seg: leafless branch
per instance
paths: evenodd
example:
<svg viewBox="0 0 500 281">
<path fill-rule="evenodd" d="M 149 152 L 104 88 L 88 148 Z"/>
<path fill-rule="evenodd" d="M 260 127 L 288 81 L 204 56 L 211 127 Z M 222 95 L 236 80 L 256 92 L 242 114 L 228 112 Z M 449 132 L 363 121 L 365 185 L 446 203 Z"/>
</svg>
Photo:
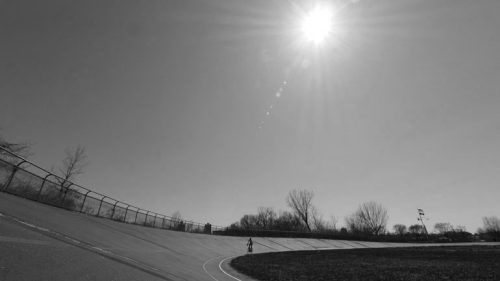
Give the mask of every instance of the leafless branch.
<svg viewBox="0 0 500 281">
<path fill-rule="evenodd" d="M 78 146 L 74 149 L 68 149 L 64 152 L 66 152 L 66 156 L 63 161 L 62 166 L 59 170 L 60 175 L 62 179 L 60 181 L 61 187 L 66 188 L 70 186 L 70 182 L 74 181 L 77 176 L 83 174 L 84 168 L 88 165 L 86 151 L 85 153 L 85 148 L 81 146 Z"/>
<path fill-rule="evenodd" d="M 302 190 L 296 191 L 298 190 L 292 190 L 288 195 L 287 199 L 287 203 L 290 208 L 292 208 L 293 212 L 302 220 L 306 227 L 308 231 L 311 231 L 310 222 L 310 218 L 313 207 L 311 202 L 314 195 L 312 191 Z"/>
</svg>

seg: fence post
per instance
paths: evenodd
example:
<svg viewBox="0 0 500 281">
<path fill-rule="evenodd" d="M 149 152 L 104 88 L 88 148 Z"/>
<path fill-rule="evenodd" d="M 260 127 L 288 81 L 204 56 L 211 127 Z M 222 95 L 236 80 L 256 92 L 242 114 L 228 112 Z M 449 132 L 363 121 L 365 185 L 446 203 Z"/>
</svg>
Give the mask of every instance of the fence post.
<svg viewBox="0 0 500 281">
<path fill-rule="evenodd" d="M 65 203 L 66 196 L 70 188 L 70 187 L 74 184 L 70 182 L 70 185 L 69 186 L 65 188 L 64 195 L 62 199 L 61 205 L 64 206 L 64 201 Z"/>
<path fill-rule="evenodd" d="M 98 211 L 96 215 L 98 218 L 100 216 L 100 212 L 102 205 L 104 199 L 108 197 L 105 196 L 103 197 L 102 197 L 98 210 Z"/>
<path fill-rule="evenodd" d="M 153 227 L 155 227 L 157 215 L 157 213 L 155 213 L 155 215 L 153 223 Z"/>
<path fill-rule="evenodd" d="M 9 186 L 11 183 L 15 174 L 18 170 L 21 164 L 25 163 L 26 161 L 24 160 L 20 162 L 20 163 L 15 166 L 14 165 L 13 171 L 9 178 L 7 183 L 3 189 L 3 191 L 6 191 Z"/>
<path fill-rule="evenodd" d="M 136 212 L 134 223 L 135 224 L 137 224 L 137 217 L 140 210 L 139 207 Z"/>
<path fill-rule="evenodd" d="M 164 229 L 165 227 L 165 216 L 163 215 L 161 228 Z"/>
<path fill-rule="evenodd" d="M 115 212 L 116 205 L 117 205 L 119 201 L 116 201 L 114 205 L 113 204 L 112 216 L 111 214 L 111 219 L 113 219 Z"/>
<path fill-rule="evenodd" d="M 40 201 L 40 197 L 42 192 L 42 190 L 46 181 L 48 177 L 52 175 L 53 174 L 48 173 L 50 174 L 47 174 L 44 178 L 38 193 L 37 197 L 37 201 Z"/>
<path fill-rule="evenodd" d="M 126 222 L 126 219 L 129 207 L 131 206 L 127 204 L 127 206 L 124 217 L 123 222 Z"/>
<path fill-rule="evenodd" d="M 81 208 L 80 209 L 80 213 L 82 213 L 84 206 L 87 196 L 91 191 L 90 190 L 88 191 L 87 192 L 84 197 Z"/>
<path fill-rule="evenodd" d="M 145 220 L 144 225 L 147 225 L 147 221 L 148 215 L 150 211 L 147 211 Z"/>
</svg>

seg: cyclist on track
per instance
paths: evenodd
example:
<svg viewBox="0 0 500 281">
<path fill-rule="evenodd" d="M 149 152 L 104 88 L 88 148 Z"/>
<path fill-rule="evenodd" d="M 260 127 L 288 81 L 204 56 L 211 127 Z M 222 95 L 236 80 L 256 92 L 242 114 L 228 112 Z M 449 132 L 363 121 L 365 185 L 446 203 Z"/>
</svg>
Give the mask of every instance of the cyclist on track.
<svg viewBox="0 0 500 281">
<path fill-rule="evenodd" d="M 247 243 L 248 251 L 248 253 L 252 253 L 253 251 L 253 242 L 251 238 L 250 237 Z"/>
</svg>

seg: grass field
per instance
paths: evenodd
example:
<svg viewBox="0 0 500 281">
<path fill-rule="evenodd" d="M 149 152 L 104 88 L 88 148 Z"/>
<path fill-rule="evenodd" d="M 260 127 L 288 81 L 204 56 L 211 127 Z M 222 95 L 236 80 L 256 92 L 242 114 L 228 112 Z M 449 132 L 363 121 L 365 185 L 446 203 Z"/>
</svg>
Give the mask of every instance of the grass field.
<svg viewBox="0 0 500 281">
<path fill-rule="evenodd" d="M 389 280 L 500 280 L 500 246 L 448 246 L 441 247 L 392 248 L 315 251 L 284 252 L 248 255 L 237 258 L 231 261 L 231 266 L 240 272 L 259 280 Z"/>
</svg>

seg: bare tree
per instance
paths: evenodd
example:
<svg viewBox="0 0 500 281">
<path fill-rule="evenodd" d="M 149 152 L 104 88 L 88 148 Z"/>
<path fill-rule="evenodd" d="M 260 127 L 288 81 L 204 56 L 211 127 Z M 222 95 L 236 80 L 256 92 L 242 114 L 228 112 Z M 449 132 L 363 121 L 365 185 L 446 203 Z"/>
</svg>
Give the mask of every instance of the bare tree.
<svg viewBox="0 0 500 281">
<path fill-rule="evenodd" d="M 174 221 L 180 221 L 182 220 L 182 216 L 179 210 L 175 211 L 171 216 L 171 220 Z"/>
<path fill-rule="evenodd" d="M 70 185 L 72 181 L 74 181 L 77 176 L 83 174 L 84 168 L 88 165 L 86 152 L 84 146 L 78 146 L 74 149 L 65 149 L 66 156 L 63 160 L 62 166 L 59 171 L 61 178 L 59 182 L 62 188 L 63 189 L 67 189 Z"/>
<path fill-rule="evenodd" d="M 240 220 L 240 225 L 242 229 L 246 229 L 247 230 L 251 229 L 256 228 L 257 224 L 257 216 L 253 215 L 244 215 Z"/>
<path fill-rule="evenodd" d="M 447 232 L 453 231 L 453 226 L 449 223 L 439 223 L 439 222 L 434 225 L 434 230 L 438 232 L 439 234 L 443 234 Z"/>
<path fill-rule="evenodd" d="M 490 216 L 492 217 L 483 217 L 483 231 L 490 233 L 493 233 L 500 234 L 500 220 L 499 218 L 495 216 Z"/>
<path fill-rule="evenodd" d="M 186 226 L 185 222 L 184 222 L 181 214 L 180 211 L 176 210 L 171 216 L 171 229 L 173 229 L 179 231 L 186 231 Z"/>
<path fill-rule="evenodd" d="M 229 229 L 232 230 L 240 230 L 241 228 L 240 224 L 239 222 L 235 222 L 231 224 L 230 223 Z"/>
<path fill-rule="evenodd" d="M 257 222 L 256 222 L 258 226 L 262 227 L 262 229 L 271 229 L 277 216 L 276 213 L 273 208 L 269 207 L 259 207 L 258 209 L 257 218 Z"/>
<path fill-rule="evenodd" d="M 323 217 L 316 207 L 312 206 L 311 210 L 312 224 L 314 228 L 315 231 L 321 232 L 326 230 L 327 228 L 327 223 L 323 218 Z"/>
<path fill-rule="evenodd" d="M 499 218 L 495 216 L 490 216 L 492 217 L 483 217 L 483 227 L 478 229 L 478 233 L 481 235 L 482 239 L 484 239 L 488 241 L 500 241 L 500 220 Z"/>
<path fill-rule="evenodd" d="M 420 224 L 416 224 L 409 226 L 409 228 L 408 228 L 410 233 L 415 234 L 425 234 L 425 230 L 423 226 Z"/>
<path fill-rule="evenodd" d="M 407 230 L 407 229 L 406 225 L 402 224 L 395 224 L 393 227 L 394 230 L 396 234 L 401 235 L 401 236 L 405 234 Z"/>
<path fill-rule="evenodd" d="M 313 231 L 320 232 L 334 231 L 334 233 L 337 229 L 337 225 L 338 221 L 337 217 L 331 215 L 329 220 L 325 219 L 315 206 L 312 206 L 311 211 L 311 219 L 313 230 Z"/>
<path fill-rule="evenodd" d="M 276 230 L 289 231 L 304 231 L 304 226 L 300 218 L 296 215 L 286 211 L 282 211 L 274 223 L 274 229 Z"/>
<path fill-rule="evenodd" d="M 352 233 L 364 233 L 368 232 L 361 220 L 360 221 L 359 217 L 354 213 L 350 215 L 346 217 L 345 216 L 345 221 L 346 229 L 350 231 Z"/>
<path fill-rule="evenodd" d="M 358 232 L 369 233 L 375 235 L 379 235 L 385 232 L 388 219 L 387 209 L 380 204 L 373 201 L 369 201 L 371 202 L 366 202 L 360 205 L 355 213 L 350 216 L 346 218 L 346 223 L 349 228 L 354 232 Z"/>
<path fill-rule="evenodd" d="M 330 221 L 328 223 L 328 228 L 331 230 L 337 231 L 335 230 L 337 230 L 338 218 L 336 216 L 332 215 L 330 217 Z"/>
<path fill-rule="evenodd" d="M 302 190 L 293 190 L 289 192 L 286 200 L 288 205 L 293 211 L 302 221 L 305 225 L 308 231 L 311 231 L 310 222 L 311 213 L 313 209 L 312 202 L 313 195 L 314 195 L 312 191 Z"/>
<path fill-rule="evenodd" d="M 31 148 L 31 144 L 26 142 L 20 143 L 15 143 L 7 141 L 7 140 L 0 135 L 0 147 L 4 149 L 0 149 L 0 155 L 3 156 L 11 157 L 11 155 L 4 150 L 6 150 L 13 153 L 25 158 L 32 155 Z"/>
</svg>

